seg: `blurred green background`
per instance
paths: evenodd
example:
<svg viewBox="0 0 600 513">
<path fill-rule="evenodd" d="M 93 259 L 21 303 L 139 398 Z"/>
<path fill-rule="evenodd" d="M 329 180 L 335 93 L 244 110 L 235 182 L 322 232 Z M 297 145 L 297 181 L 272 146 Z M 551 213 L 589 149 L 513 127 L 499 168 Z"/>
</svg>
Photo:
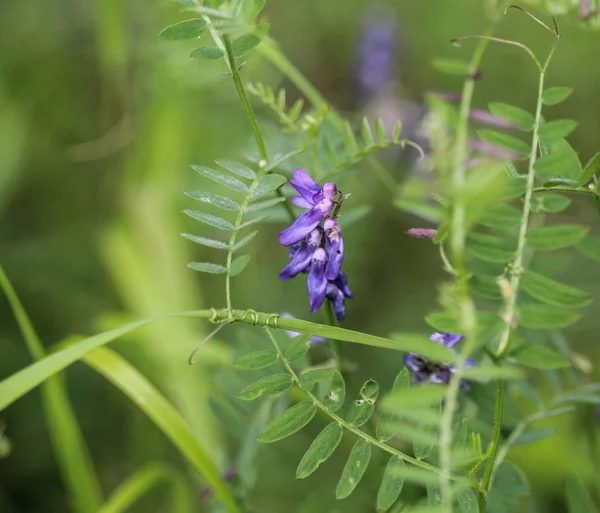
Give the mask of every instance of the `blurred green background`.
<svg viewBox="0 0 600 513">
<path fill-rule="evenodd" d="M 162 41 L 157 35 L 165 26 L 185 18 L 177 5 L 166 1 L 68 0 L 19 2 L 0 0 L 0 259 L 47 347 L 71 335 L 91 334 L 129 320 L 167 312 L 224 305 L 222 277 L 200 276 L 185 267 L 188 262 L 206 260 L 209 251 L 181 239 L 179 232 L 203 234 L 207 231 L 179 212 L 195 206 L 181 191 L 207 186 L 188 164 L 208 164 L 216 158 L 242 159 L 255 152 L 249 129 L 223 64 L 194 61 L 187 56 L 197 43 Z M 348 302 L 345 327 L 378 334 L 426 329 L 422 317 L 436 305 L 437 287 L 445 277 L 432 245 L 403 236 L 406 228 L 427 224 L 394 208 L 391 195 L 367 166 L 360 167 L 344 187 L 353 205 L 372 204 L 372 212 L 346 232 L 347 259 L 345 266 L 355 298 Z M 208 398 L 218 393 L 219 375 L 246 338 L 256 336 L 248 326 L 224 330 L 200 352 L 195 366 L 186 363 L 191 350 L 207 334 L 208 324 L 179 320 L 159 322 L 111 345 L 139 369 L 175 404 L 222 468 L 227 468 L 236 449 L 208 406 Z M 269 0 L 265 11 L 275 41 L 333 105 L 352 118 L 365 106 L 353 87 L 353 66 L 364 19 L 372 2 L 359 0 Z M 156 427 L 123 394 L 80 362 L 65 373 L 71 399 L 106 495 L 144 462 L 166 461 L 185 472 L 193 495 L 198 496 L 203 486 Z M 452 37 L 482 32 L 487 22 L 475 0 L 389 0 L 399 33 L 398 83 L 391 97 L 421 103 L 427 90 L 460 91 L 461 79 L 437 74 L 430 65 L 434 56 L 467 57 L 472 46 L 466 42 L 461 51 L 447 44 Z M 0 420 L 12 445 L 12 453 L 0 462 L 0 509 L 1 513 L 65 512 L 69 507 L 47 432 L 38 389 L 0 414 Z M 375 487 L 364 486 L 352 498 L 334 505 L 333 485 L 345 458 L 343 453 L 306 481 L 295 482 L 295 465 L 319 428 L 315 426 L 283 443 L 263 448 L 257 458 L 258 482 L 250 497 L 254 511 L 371 511 Z M 570 139 L 584 161 L 600 148 L 599 35 L 585 28 L 574 18 L 561 21 L 563 40 L 548 75 L 548 84 L 574 86 L 575 92 L 569 101 L 552 109 L 553 116 L 575 119 L 581 124 Z M 559 435 L 511 457 L 527 471 L 536 494 L 523 511 L 564 511 L 559 493 L 566 468 L 593 482 L 591 458 L 582 438 L 583 413 L 558 420 Z M 280 284 L 277 274 L 288 258 L 276 241 L 281 224 L 266 224 L 250 246 L 254 257 L 247 272 L 234 281 L 234 304 L 263 311 L 286 311 L 303 318 L 321 321 L 320 314 L 310 316 L 302 280 Z M 474 102 L 481 108 L 489 101 L 502 101 L 532 110 L 537 84 L 536 70 L 518 50 L 491 46 L 484 60 Z M 31 363 L 7 302 L 0 298 L 0 379 Z M 402 354 L 347 346 L 347 358 L 361 363 L 357 379 L 375 377 L 387 388 L 402 364 Z M 566 261 L 560 253 L 539 265 L 552 265 L 556 277 L 599 295 L 600 267 L 580 257 Z M 523 17 L 511 13 L 497 31 L 503 37 L 520 39 L 542 53 L 549 47 L 550 36 Z M 596 305 L 590 306 L 583 320 L 565 334 L 576 349 L 594 362 L 598 359 Z M 254 53 L 242 74 L 247 81 L 259 80 L 273 86 L 289 86 L 273 67 Z M 560 221 L 586 223 L 598 234 L 598 214 L 590 199 L 577 197 Z M 170 511 L 160 487 L 131 511 Z M 391 154 L 381 160 L 398 179 L 410 171 Z M 267 111 L 257 107 L 261 122 L 273 141 L 278 131 Z M 541 391 L 550 387 L 544 376 L 536 376 Z M 208 504 L 194 498 L 194 510 L 202 511 Z M 290 85 L 289 99 L 299 95 Z M 378 480 L 375 470 L 366 479 Z"/>
</svg>

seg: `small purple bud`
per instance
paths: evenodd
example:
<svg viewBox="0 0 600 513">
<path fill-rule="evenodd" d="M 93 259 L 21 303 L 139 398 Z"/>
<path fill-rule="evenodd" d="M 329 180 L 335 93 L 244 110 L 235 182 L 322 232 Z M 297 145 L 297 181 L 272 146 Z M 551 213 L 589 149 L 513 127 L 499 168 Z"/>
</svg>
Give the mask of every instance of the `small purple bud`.
<svg viewBox="0 0 600 513">
<path fill-rule="evenodd" d="M 321 186 L 315 182 L 304 170 L 299 169 L 293 172 L 293 178 L 288 181 L 296 190 L 303 197 L 314 206 L 313 197 L 321 190 Z"/>
<path fill-rule="evenodd" d="M 279 276 L 282 281 L 288 280 L 294 277 L 298 274 L 308 269 L 311 264 L 314 253 L 321 243 L 322 237 L 322 231 L 320 228 L 316 228 L 309 234 L 299 247 L 294 251 L 290 263 L 280 272 Z"/>
<path fill-rule="evenodd" d="M 337 277 L 341 269 L 344 257 L 344 247 L 341 229 L 337 220 L 333 218 L 329 217 L 325 219 L 323 226 L 325 233 L 326 248 L 328 256 L 328 261 L 326 271 L 326 276 L 328 280 L 335 280 Z"/>
<path fill-rule="evenodd" d="M 332 183 L 326 183 L 323 187 L 313 198 L 314 203 L 317 204 L 325 198 L 332 200 L 334 200 L 337 193 L 337 186 Z"/>
<path fill-rule="evenodd" d="M 491 144 L 482 141 L 477 139 L 470 139 L 468 142 L 469 147 L 479 152 L 487 154 L 495 158 L 503 160 L 516 160 L 520 158 L 521 154 L 507 150 Z"/>
<path fill-rule="evenodd" d="M 290 246 L 306 237 L 312 230 L 316 228 L 327 215 L 334 205 L 333 201 L 329 199 L 324 199 L 310 210 L 300 215 L 291 226 L 283 230 L 279 235 L 279 241 L 282 246 Z"/>
<path fill-rule="evenodd" d="M 307 281 L 307 287 L 309 296 L 311 312 L 316 312 L 325 300 L 327 285 L 327 280 L 325 276 L 325 269 L 327 258 L 327 254 L 323 248 L 318 248 L 315 252 L 313 258 Z"/>
<path fill-rule="evenodd" d="M 417 238 L 434 239 L 438 231 L 433 229 L 419 228 L 410 228 L 406 233 L 411 236 Z"/>
<path fill-rule="evenodd" d="M 473 120 L 488 125 L 500 128 L 511 129 L 517 128 L 516 124 L 503 118 L 494 115 L 487 111 L 478 109 L 475 109 L 470 112 L 469 117 Z"/>
</svg>

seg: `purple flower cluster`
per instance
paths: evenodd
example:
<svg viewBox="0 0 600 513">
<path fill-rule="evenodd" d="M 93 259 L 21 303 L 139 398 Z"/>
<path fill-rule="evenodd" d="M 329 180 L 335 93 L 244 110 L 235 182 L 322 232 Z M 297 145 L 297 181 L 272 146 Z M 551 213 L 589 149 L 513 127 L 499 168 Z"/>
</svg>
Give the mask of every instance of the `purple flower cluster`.
<svg viewBox="0 0 600 513">
<path fill-rule="evenodd" d="M 311 311 L 316 312 L 321 306 L 326 298 L 331 301 L 337 318 L 341 321 L 345 316 L 345 299 L 353 296 L 347 285 L 347 278 L 341 269 L 344 257 L 344 245 L 340 226 L 336 218 L 337 212 L 334 208 L 338 203 L 341 194 L 335 184 L 329 182 L 320 187 L 304 170 L 296 170 L 289 182 L 299 194 L 292 198 L 292 204 L 307 210 L 297 218 L 292 225 L 279 233 L 279 241 L 282 246 L 290 246 L 289 254 L 291 261 L 280 273 L 280 280 L 288 280 L 302 273 L 308 273 L 307 284 Z"/>
<path fill-rule="evenodd" d="M 410 353 L 405 356 L 404 363 L 413 374 L 412 379 L 413 383 L 421 383 L 426 382 L 440 384 L 448 384 L 452 376 L 456 371 L 456 367 L 452 364 L 436 362 L 431 361 L 424 357 L 416 353 Z M 462 335 L 445 332 L 440 333 L 434 333 L 430 338 L 430 340 L 444 345 L 449 348 L 453 347 L 462 339 Z M 476 365 L 472 358 L 467 358 L 465 362 L 465 368 L 470 368 Z M 464 380 L 460 383 L 463 389 L 468 388 L 468 383 Z"/>
</svg>

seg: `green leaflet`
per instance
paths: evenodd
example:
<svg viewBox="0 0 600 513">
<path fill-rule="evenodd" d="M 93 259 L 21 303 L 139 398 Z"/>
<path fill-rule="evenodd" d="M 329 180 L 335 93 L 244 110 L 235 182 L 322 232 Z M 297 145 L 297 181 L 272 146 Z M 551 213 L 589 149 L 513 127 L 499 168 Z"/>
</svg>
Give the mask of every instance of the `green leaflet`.
<svg viewBox="0 0 600 513">
<path fill-rule="evenodd" d="M 527 271 L 521 279 L 521 286 L 526 293 L 542 302 L 558 306 L 573 307 L 582 307 L 591 303 L 593 299 L 592 295 L 586 292 L 560 283 L 531 271 Z"/>
<path fill-rule="evenodd" d="M 282 414 L 269 422 L 262 431 L 258 434 L 258 440 L 265 443 L 270 443 L 280 440 L 297 432 L 310 422 L 316 413 L 316 406 L 310 401 L 304 401 L 291 407 Z"/>
<path fill-rule="evenodd" d="M 234 226 L 229 222 L 219 217 L 199 211 L 195 210 L 184 210 L 183 212 L 190 217 L 210 226 L 217 228 L 224 231 L 230 231 L 234 229 Z"/>
<path fill-rule="evenodd" d="M 364 399 L 360 399 L 353 402 L 349 407 L 346 419 L 349 424 L 355 427 L 360 427 L 369 421 L 374 411 L 374 403 Z"/>
<path fill-rule="evenodd" d="M 600 262 L 600 237 L 588 235 L 588 236 L 584 238 L 576 245 L 576 249 L 582 254 L 587 257 Z"/>
<path fill-rule="evenodd" d="M 566 209 L 573 201 L 569 198 L 558 194 L 548 193 L 532 197 L 532 207 L 534 211 L 544 211 L 550 213 L 558 213 Z"/>
<path fill-rule="evenodd" d="M 196 271 L 209 273 L 216 274 L 221 274 L 227 272 L 227 270 L 224 266 L 212 263 L 200 262 L 190 262 L 187 266 L 192 269 Z"/>
<path fill-rule="evenodd" d="M 287 178 L 281 175 L 275 174 L 266 174 L 260 178 L 256 187 L 251 195 L 250 199 L 255 199 L 260 197 L 266 194 L 273 192 L 278 189 L 287 182 Z"/>
<path fill-rule="evenodd" d="M 399 497 L 403 487 L 405 479 L 402 471 L 405 466 L 405 462 L 399 457 L 394 455 L 388 460 L 379 489 L 377 497 L 377 510 L 388 510 Z"/>
<path fill-rule="evenodd" d="M 270 199 L 250 204 L 245 210 L 245 213 L 249 213 L 258 211 L 266 209 L 274 206 L 285 201 L 287 199 L 284 197 L 278 197 Z"/>
<path fill-rule="evenodd" d="M 232 47 L 233 53 L 236 58 L 242 57 L 250 52 L 259 45 L 266 36 L 269 30 L 269 23 L 262 23 L 254 28 L 252 32 L 243 35 L 232 42 Z"/>
<path fill-rule="evenodd" d="M 502 103 L 489 103 L 488 105 L 492 114 L 496 116 L 507 120 L 515 124 L 518 129 L 528 132 L 534 129 L 535 119 L 533 115 L 526 111 L 518 107 Z"/>
<path fill-rule="evenodd" d="M 471 290 L 476 294 L 483 298 L 495 301 L 498 301 L 502 298 L 496 277 L 489 276 L 481 274 L 474 274 L 470 280 L 471 286 Z"/>
<path fill-rule="evenodd" d="M 286 373 L 281 373 L 268 376 L 250 384 L 240 391 L 237 398 L 244 400 L 253 400 L 263 395 L 273 395 L 281 393 L 292 387 L 293 383 L 292 377 Z"/>
<path fill-rule="evenodd" d="M 546 438 L 554 435 L 557 433 L 557 429 L 555 427 L 545 426 L 543 427 L 537 427 L 531 428 L 525 431 L 514 440 L 511 446 L 515 446 L 524 445 L 529 443 L 533 443 Z"/>
<path fill-rule="evenodd" d="M 509 355 L 519 363 L 528 367 L 540 369 L 554 369 L 563 368 L 571 366 L 571 362 L 566 358 L 547 347 L 524 340 L 520 339 L 517 348 Z"/>
<path fill-rule="evenodd" d="M 560 103 L 567 99 L 571 94 L 574 88 L 562 86 L 557 87 L 550 87 L 543 91 L 542 96 L 542 102 L 546 105 L 555 105 Z"/>
<path fill-rule="evenodd" d="M 239 180 L 235 178 L 216 170 L 202 166 L 192 165 L 192 168 L 201 175 L 213 181 L 238 192 L 242 192 L 244 193 L 248 192 L 248 186 Z"/>
<path fill-rule="evenodd" d="M 185 191 L 184 194 L 191 198 L 202 202 L 206 204 L 212 205 L 226 210 L 237 211 L 240 209 L 240 205 L 230 199 L 216 194 L 199 191 Z"/>
<path fill-rule="evenodd" d="M 370 461 L 371 451 L 371 447 L 369 442 L 361 438 L 355 443 L 344 468 L 336 489 L 336 499 L 342 499 L 348 497 L 354 490 L 362 478 Z"/>
<path fill-rule="evenodd" d="M 569 179 L 578 180 L 582 173 L 581 164 L 576 152 L 566 140 L 562 139 L 551 145 L 551 149 L 550 153 L 537 159 L 534 165 L 535 174 L 538 179 L 546 180 L 558 177 L 565 179 Z"/>
<path fill-rule="evenodd" d="M 221 249 L 225 250 L 229 248 L 228 244 L 220 241 L 190 234 L 184 233 L 179 234 L 185 238 L 191 241 L 204 246 L 216 249 Z"/>
<path fill-rule="evenodd" d="M 500 203 L 491 206 L 484 211 L 479 219 L 479 223 L 485 226 L 502 230 L 518 226 L 521 220 L 521 211 L 511 205 L 504 203 Z"/>
<path fill-rule="evenodd" d="M 295 336 L 287 347 L 283 350 L 283 355 L 286 361 L 291 362 L 295 361 L 302 357 L 306 355 L 309 350 L 312 334 L 306 333 Z"/>
<path fill-rule="evenodd" d="M 530 147 L 528 143 L 511 135 L 501 132 L 486 129 L 477 131 L 477 133 L 482 141 L 510 151 L 516 152 L 524 157 L 530 153 Z"/>
<path fill-rule="evenodd" d="M 249 180 L 253 180 L 256 178 L 256 174 L 253 170 L 242 164 L 233 161 L 225 160 L 216 160 L 215 163 L 232 173 L 236 175 Z"/>
<path fill-rule="evenodd" d="M 535 228 L 529 231 L 526 236 L 526 241 L 529 246 L 538 250 L 554 250 L 576 245 L 588 234 L 589 228 L 577 225 L 561 225 L 559 226 L 548 226 Z"/>
<path fill-rule="evenodd" d="M 461 513 L 479 513 L 479 508 L 477 502 L 477 497 L 475 493 L 472 488 L 464 488 L 457 494 L 459 507 Z"/>
<path fill-rule="evenodd" d="M 470 380 L 482 382 L 487 382 L 498 379 L 518 379 L 523 377 L 523 372 L 518 367 L 512 366 L 502 366 L 484 365 L 464 370 L 464 377 Z"/>
<path fill-rule="evenodd" d="M 323 369 L 310 369 L 304 372 L 300 377 L 299 382 L 299 386 L 303 389 L 307 391 L 311 391 L 317 383 L 323 382 L 328 380 L 332 377 L 333 369 L 329 368 Z"/>
<path fill-rule="evenodd" d="M 566 119 L 561 120 L 556 120 L 545 123 L 540 126 L 539 133 L 539 138 L 541 143 L 550 145 L 557 142 L 562 139 L 566 138 L 577 127 L 578 123 L 572 120 Z"/>
<path fill-rule="evenodd" d="M 419 422 L 417 429 L 421 431 L 425 434 L 430 434 L 433 440 L 432 442 L 422 442 L 415 439 L 413 443 L 413 449 L 415 457 L 419 460 L 424 460 L 429 456 L 434 447 L 438 444 L 439 432 L 439 419 L 441 412 L 441 402 L 436 404 L 435 404 L 430 408 L 435 417 L 436 421 L 432 422 L 427 419 L 424 419 Z"/>
<path fill-rule="evenodd" d="M 529 484 L 526 476 L 519 468 L 509 461 L 503 461 L 497 470 L 495 475 L 493 487 L 516 497 L 520 497 L 528 495 L 530 492 Z"/>
<path fill-rule="evenodd" d="M 309 448 L 302 458 L 298 466 L 296 474 L 296 478 L 305 478 L 312 474 L 317 468 L 331 456 L 341 441 L 343 434 L 343 427 L 335 421 L 323 429 L 323 431 L 314 439 Z"/>
<path fill-rule="evenodd" d="M 594 155 L 588 162 L 585 167 L 579 180 L 579 185 L 585 185 L 588 181 L 592 179 L 595 174 L 600 170 L 600 152 Z"/>
<path fill-rule="evenodd" d="M 251 260 L 251 256 L 246 254 L 245 255 L 241 255 L 237 257 L 232 261 L 231 266 L 229 270 L 229 275 L 232 277 L 239 276 L 237 275 L 241 274 Z"/>
<path fill-rule="evenodd" d="M 569 513 L 595 513 L 596 510 L 594 506 L 588 491 L 587 490 L 579 477 L 571 473 L 566 474 L 565 489 L 568 509 Z"/>
<path fill-rule="evenodd" d="M 514 246 L 509 242 L 496 236 L 478 233 L 472 233 L 467 236 L 466 243 L 466 247 L 469 254 L 479 259 L 495 263 L 507 263 L 513 259 L 515 250 Z"/>
<path fill-rule="evenodd" d="M 258 233 L 258 231 L 254 231 L 242 239 L 235 243 L 232 249 L 232 253 L 234 253 L 243 247 L 255 237 Z"/>
<path fill-rule="evenodd" d="M 190 57 L 201 60 L 215 60 L 223 58 L 225 54 L 221 49 L 216 46 L 212 45 L 208 45 L 195 49 L 190 55 Z"/>
<path fill-rule="evenodd" d="M 554 306 L 548 305 L 529 303 L 525 303 L 520 306 L 519 313 L 520 323 L 523 327 L 533 329 L 556 329 L 566 327 L 576 322 L 581 316 L 579 313 Z"/>
<path fill-rule="evenodd" d="M 328 394 L 323 398 L 323 403 L 330 412 L 336 412 L 342 408 L 345 400 L 345 382 L 340 372 L 336 369 L 333 373 L 330 388 Z"/>
<path fill-rule="evenodd" d="M 183 40 L 197 38 L 201 36 L 206 29 L 206 22 L 200 18 L 196 18 L 179 22 L 166 28 L 159 33 L 161 37 L 168 40 Z"/>
<path fill-rule="evenodd" d="M 456 333 L 461 333 L 460 318 L 455 312 L 441 311 L 437 312 L 433 312 L 425 317 L 425 321 L 432 327 L 438 331 Z M 481 311 L 477 313 L 478 320 L 478 324 L 481 330 L 495 328 L 501 321 L 498 315 Z M 439 360 L 442 361 L 449 361 L 447 360 Z"/>
<path fill-rule="evenodd" d="M 261 350 L 247 354 L 239 358 L 233 362 L 233 366 L 242 370 L 258 370 L 269 367 L 277 362 L 279 358 L 278 353 L 274 350 Z"/>
</svg>

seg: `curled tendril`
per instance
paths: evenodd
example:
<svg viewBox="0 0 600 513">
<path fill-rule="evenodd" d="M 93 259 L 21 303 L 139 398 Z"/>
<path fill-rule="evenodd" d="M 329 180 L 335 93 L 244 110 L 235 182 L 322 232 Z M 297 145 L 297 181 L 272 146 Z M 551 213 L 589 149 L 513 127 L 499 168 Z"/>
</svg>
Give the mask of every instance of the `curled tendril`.
<svg viewBox="0 0 600 513">
<path fill-rule="evenodd" d="M 258 320 L 258 314 L 255 310 L 249 309 L 247 309 L 241 319 L 242 322 L 245 322 L 246 317 L 249 316 L 250 318 L 250 323 L 253 327 L 257 324 Z"/>
<path fill-rule="evenodd" d="M 210 322 L 214 324 L 219 324 L 221 321 L 219 313 L 217 309 L 215 308 L 210 308 L 212 315 L 210 319 Z"/>
<path fill-rule="evenodd" d="M 280 314 L 276 313 L 275 314 L 271 314 L 267 319 L 265 323 L 265 326 L 275 328 L 273 329 L 278 329 L 278 321 L 280 317 Z M 271 320 L 273 321 L 273 325 L 271 327 L 270 325 Z"/>
<path fill-rule="evenodd" d="M 424 159 L 425 157 L 425 153 L 422 147 L 417 143 L 408 139 L 403 139 L 401 142 L 402 147 L 409 146 L 417 150 L 419 154 L 419 156 L 417 160 L 420 161 Z"/>
<path fill-rule="evenodd" d="M 199 343 L 189 356 L 188 361 L 189 366 L 195 363 L 194 357 L 196 353 L 200 350 L 203 345 L 211 339 L 224 327 L 227 322 L 218 324 L 216 328 Z M 210 309 L 212 310 L 217 311 L 214 309 Z"/>
<path fill-rule="evenodd" d="M 522 12 L 531 18 L 536 22 L 555 35 L 555 36 L 560 37 L 560 33 L 555 17 L 552 17 L 553 24 L 554 26 L 554 30 L 541 20 L 525 9 L 517 5 L 512 4 L 507 7 L 504 12 L 505 16 L 510 9 L 516 9 Z"/>
</svg>

